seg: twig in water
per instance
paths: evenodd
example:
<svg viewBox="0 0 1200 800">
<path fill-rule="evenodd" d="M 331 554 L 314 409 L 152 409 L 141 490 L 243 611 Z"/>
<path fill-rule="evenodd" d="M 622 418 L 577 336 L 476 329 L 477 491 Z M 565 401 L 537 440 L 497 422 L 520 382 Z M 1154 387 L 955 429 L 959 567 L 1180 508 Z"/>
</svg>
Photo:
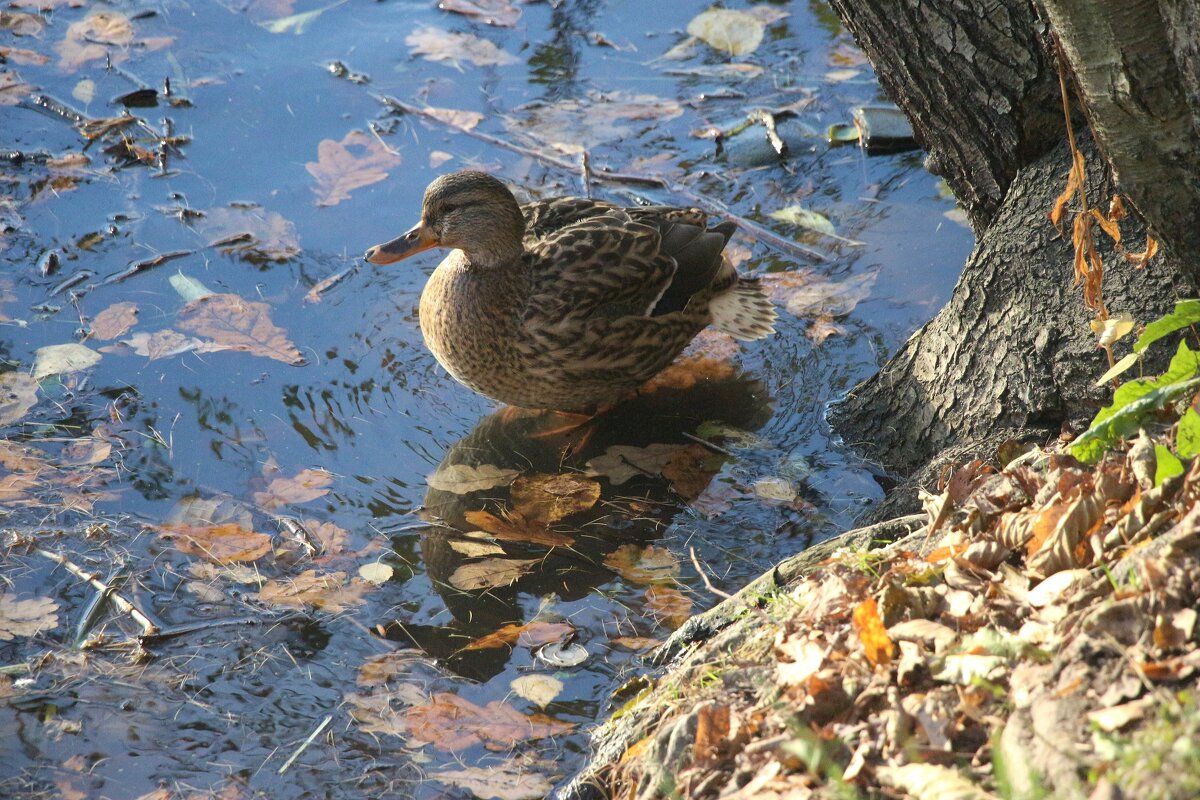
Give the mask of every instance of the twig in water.
<svg viewBox="0 0 1200 800">
<path fill-rule="evenodd" d="M 730 451 L 717 445 L 709 440 L 703 438 L 686 432 L 681 432 L 684 437 L 697 443 L 715 452 L 731 458 L 736 456 Z"/>
<path fill-rule="evenodd" d="M 285 763 L 281 766 L 277 772 L 280 775 L 284 774 L 291 765 L 320 734 L 328 725 L 332 719 L 332 715 L 327 715 Z"/>
<path fill-rule="evenodd" d="M 122 595 L 117 592 L 99 578 L 99 574 L 87 571 L 70 561 L 65 555 L 48 551 L 38 547 L 34 552 L 62 566 L 73 574 L 89 583 L 98 590 L 107 593 L 112 602 L 124 613 L 129 614 L 143 629 L 143 636 L 154 634 L 160 630 L 160 626 L 150 620 L 148 616 Z"/>
<path fill-rule="evenodd" d="M 590 161 L 590 155 L 586 150 L 581 153 L 581 171 L 583 188 L 585 195 L 588 199 L 592 198 L 591 184 L 592 180 Z"/>
</svg>

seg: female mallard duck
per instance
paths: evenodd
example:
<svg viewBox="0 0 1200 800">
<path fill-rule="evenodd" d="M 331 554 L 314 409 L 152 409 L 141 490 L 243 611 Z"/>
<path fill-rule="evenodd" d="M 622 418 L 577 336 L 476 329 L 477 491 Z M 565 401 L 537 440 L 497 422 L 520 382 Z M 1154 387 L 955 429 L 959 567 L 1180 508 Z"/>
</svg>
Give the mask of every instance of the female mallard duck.
<svg viewBox="0 0 1200 800">
<path fill-rule="evenodd" d="M 364 258 L 372 264 L 390 264 L 435 246 L 454 248 L 431 275 L 420 298 L 419 315 L 423 337 L 438 362 L 457 380 L 484 395 L 514 406 L 588 413 L 618 400 L 663 370 L 701 330 L 710 324 L 740 340 L 756 340 L 772 333 L 776 313 L 756 281 L 740 277 L 721 254 L 736 226 L 728 221 L 708 229 L 703 211 L 668 207 L 623 208 L 585 198 L 558 198 L 520 205 L 502 182 L 482 172 L 464 171 L 439 177 L 426 189 L 419 223 L 401 237 L 369 249 Z"/>
</svg>

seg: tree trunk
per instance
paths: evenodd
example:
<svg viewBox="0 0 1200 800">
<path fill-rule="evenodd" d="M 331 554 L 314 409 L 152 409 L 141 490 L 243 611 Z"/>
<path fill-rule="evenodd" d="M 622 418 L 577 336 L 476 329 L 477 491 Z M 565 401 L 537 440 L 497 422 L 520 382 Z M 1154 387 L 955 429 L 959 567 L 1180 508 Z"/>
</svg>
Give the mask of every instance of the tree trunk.
<svg viewBox="0 0 1200 800">
<path fill-rule="evenodd" d="M 1091 386 L 1106 365 L 1088 324 L 1092 318 L 1072 280 L 1072 246 L 1051 227 L 1047 214 L 1064 185 L 1070 165 L 1056 68 L 1035 9 L 1024 0 L 1002 0 L 982 6 L 943 0 L 899 7 L 885 0 L 831 0 L 876 67 L 881 81 L 913 121 L 926 148 L 976 223 L 978 243 L 946 308 L 908 341 L 895 358 L 832 410 L 831 421 L 847 440 L 891 470 L 909 474 L 948 451 L 958 454 L 1002 436 L 1051 437 L 1065 424 L 1075 428 L 1087 422 L 1110 390 Z M 1196 272 L 1179 257 L 1157 257 L 1144 272 L 1126 265 L 1104 241 L 1100 250 L 1107 268 L 1103 291 L 1108 308 L 1146 322 L 1169 310 L 1176 296 L 1196 294 Z M 1088 166 L 1088 202 L 1099 206 L 1118 190 L 1132 195 L 1136 189 L 1113 185 L 1106 164 L 1086 135 L 1079 136 Z M 1174 253 L 1200 231 L 1195 222 L 1199 205 L 1192 201 L 1172 216 L 1163 211 L 1154 226 Z M 1148 192 L 1160 202 L 1173 192 L 1188 192 L 1197 178 L 1197 162 L 1184 163 L 1155 164 L 1161 185 Z M 1170 52 L 1162 42 L 1162 58 L 1194 56 L 1178 63 L 1196 65 L 1194 30 L 1171 30 L 1179 44 Z M 1165 149 L 1163 101 L 1153 100 L 1159 128 L 1143 134 Z M 1179 102 L 1171 131 L 1194 125 L 1193 107 Z M 1135 221 L 1122 222 L 1124 243 L 1135 250 L 1142 234 Z M 1194 2 L 1165 2 L 1178 12 L 1172 19 L 1194 19 Z M 1154 3 L 1142 2 L 1143 14 L 1166 20 Z M 1131 80 L 1124 99 L 1139 98 L 1144 91 Z M 1088 106 L 1091 120 L 1110 110 Z M 1144 64 L 1136 75 L 1163 74 Z M 1060 146 L 1046 153 L 1048 141 Z"/>
<path fill-rule="evenodd" d="M 946 179 L 979 235 L 996 213 L 1018 169 L 1061 141 L 1063 126 L 1057 76 L 1053 61 L 1047 55 L 1045 28 L 1027 0 L 1004 0 L 982 4 L 944 0 L 896 3 L 891 0 L 830 0 L 833 6 L 869 57 L 882 86 L 909 117 L 917 139 L 928 154 L 928 169 Z"/>
<path fill-rule="evenodd" d="M 1040 0 L 1071 66 L 1092 129 L 1121 186 L 1168 253 L 1196 273 L 1200 273 L 1200 26 L 1200 4 L 1192 0 L 1163 0 L 1159 3 L 1121 0 Z"/>
</svg>

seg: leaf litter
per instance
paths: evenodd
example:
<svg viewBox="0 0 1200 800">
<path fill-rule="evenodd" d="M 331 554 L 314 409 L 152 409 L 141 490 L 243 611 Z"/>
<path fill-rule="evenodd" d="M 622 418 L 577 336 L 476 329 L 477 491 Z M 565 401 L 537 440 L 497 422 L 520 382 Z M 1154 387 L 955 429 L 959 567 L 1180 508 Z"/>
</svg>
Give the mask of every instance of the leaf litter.
<svg viewBox="0 0 1200 800">
<path fill-rule="evenodd" d="M 833 549 L 802 578 L 780 590 L 787 614 L 753 614 L 721 633 L 720 652 L 711 645 L 684 654 L 678 673 L 700 668 L 721 678 L 709 689 L 669 674 L 640 706 L 661 722 L 618 763 L 605 788 L 615 794 L 668 771 L 682 797 L 699 786 L 756 787 L 754 797 L 809 796 L 825 785 L 868 794 L 888 789 L 913 797 L 997 797 L 1000 764 L 1021 764 L 1025 780 L 1054 780 L 1054 796 L 1086 796 L 1086 770 L 1101 774 L 1150 721 L 1148 708 L 1161 706 L 1155 695 L 1192 688 L 1200 675 L 1200 653 L 1195 640 L 1200 583 L 1200 460 L 1148 490 L 1134 477 L 1132 445 L 1089 467 L 1064 454 L 1034 450 L 997 471 L 974 461 L 953 471 L 926 500 L 925 523 L 912 534 L 884 550 Z M 690 715 L 703 720 L 719 713 L 728 720 L 705 734 L 695 727 L 677 746 L 682 759 L 645 758 Z M 738 652 L 760 652 L 764 647 L 771 655 L 748 670 Z M 1051 721 L 1088 717 L 1103 731 Z M 1052 747 L 1043 739 L 1053 729 Z"/>
</svg>

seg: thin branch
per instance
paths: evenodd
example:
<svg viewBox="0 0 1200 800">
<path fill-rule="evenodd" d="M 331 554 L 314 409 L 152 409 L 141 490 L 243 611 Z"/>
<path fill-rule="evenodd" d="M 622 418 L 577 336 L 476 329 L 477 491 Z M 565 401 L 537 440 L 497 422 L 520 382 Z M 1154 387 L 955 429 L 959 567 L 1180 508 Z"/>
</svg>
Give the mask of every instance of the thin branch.
<svg viewBox="0 0 1200 800">
<path fill-rule="evenodd" d="M 89 572 L 70 561 L 65 555 L 37 548 L 34 552 L 62 566 L 70 572 L 90 584 L 98 590 L 107 594 L 111 600 L 122 612 L 130 615 L 143 629 L 142 636 L 157 634 L 161 628 L 149 619 L 149 617 L 126 598 L 100 579 L 99 573 Z"/>
</svg>

